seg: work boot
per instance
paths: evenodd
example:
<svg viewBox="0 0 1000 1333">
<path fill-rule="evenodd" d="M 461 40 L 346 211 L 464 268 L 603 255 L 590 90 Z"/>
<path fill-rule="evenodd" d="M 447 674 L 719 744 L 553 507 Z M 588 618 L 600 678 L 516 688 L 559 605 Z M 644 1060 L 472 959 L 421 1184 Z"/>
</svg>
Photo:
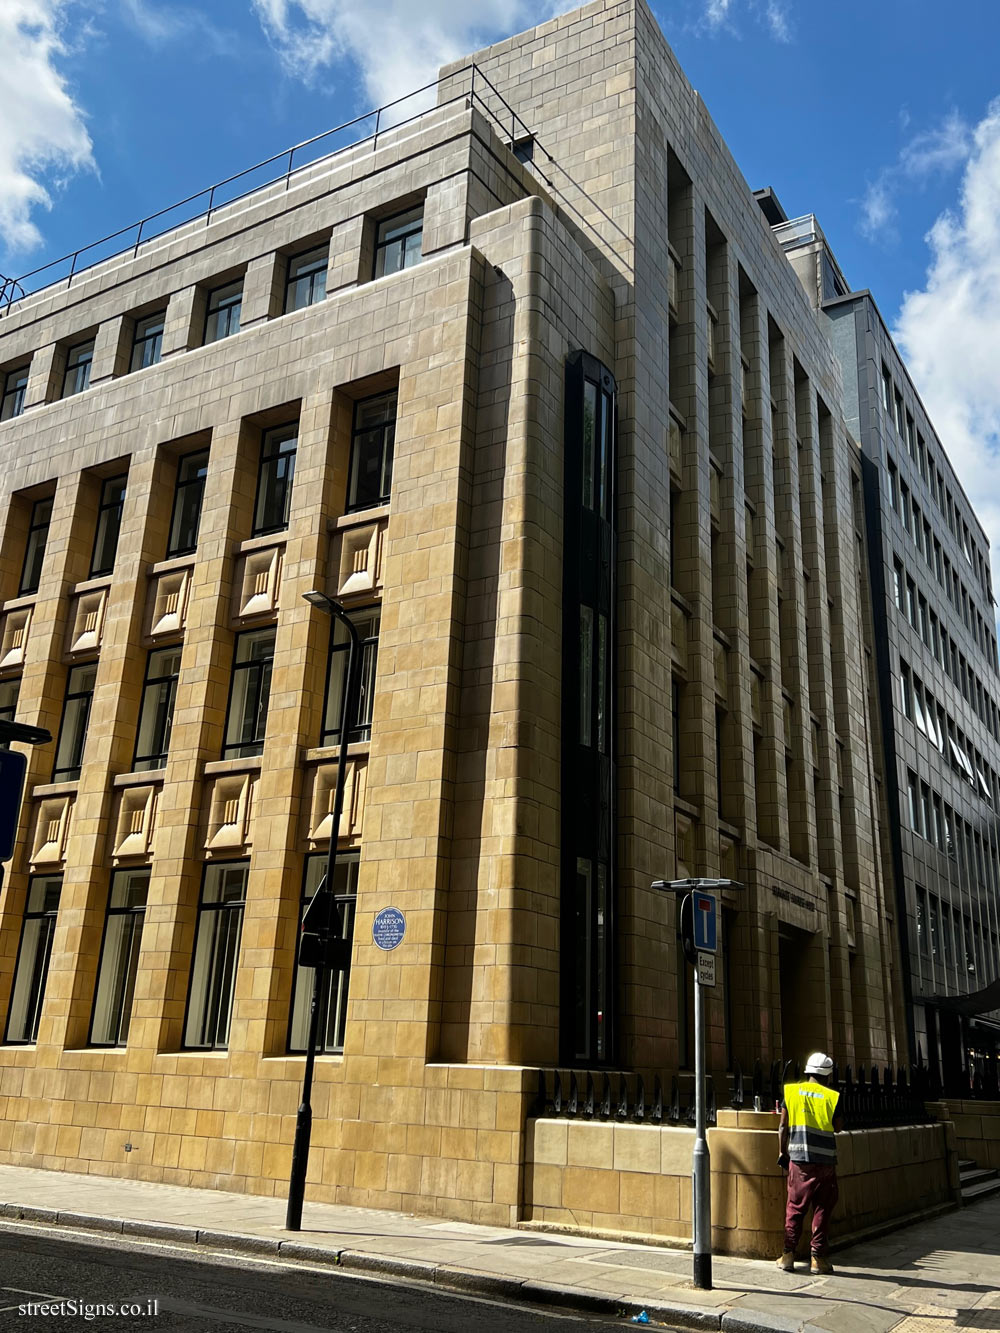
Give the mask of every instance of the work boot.
<svg viewBox="0 0 1000 1333">
<path fill-rule="evenodd" d="M 813 1253 L 811 1257 L 810 1271 L 814 1274 L 827 1275 L 833 1274 L 834 1270 L 829 1260 L 824 1256 Z"/>
<path fill-rule="evenodd" d="M 776 1260 L 776 1266 L 783 1271 L 788 1272 L 792 1271 L 794 1267 L 794 1251 L 785 1250 L 781 1256 Z"/>
</svg>

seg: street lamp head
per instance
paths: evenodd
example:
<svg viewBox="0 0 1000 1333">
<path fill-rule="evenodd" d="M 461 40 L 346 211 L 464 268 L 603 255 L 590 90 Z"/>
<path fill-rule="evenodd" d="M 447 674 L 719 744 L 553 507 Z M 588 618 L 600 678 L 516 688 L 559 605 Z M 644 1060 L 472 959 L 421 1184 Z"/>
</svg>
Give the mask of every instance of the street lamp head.
<svg viewBox="0 0 1000 1333">
<path fill-rule="evenodd" d="M 676 880 L 656 880 L 651 883 L 651 889 L 679 893 L 687 893 L 693 891 L 709 892 L 727 890 L 739 890 L 745 887 L 741 882 L 729 879 L 707 878 L 688 878 Z"/>
<path fill-rule="evenodd" d="M 336 601 L 320 590 L 312 589 L 301 594 L 307 602 L 328 614 L 343 614 L 343 608 Z"/>
</svg>

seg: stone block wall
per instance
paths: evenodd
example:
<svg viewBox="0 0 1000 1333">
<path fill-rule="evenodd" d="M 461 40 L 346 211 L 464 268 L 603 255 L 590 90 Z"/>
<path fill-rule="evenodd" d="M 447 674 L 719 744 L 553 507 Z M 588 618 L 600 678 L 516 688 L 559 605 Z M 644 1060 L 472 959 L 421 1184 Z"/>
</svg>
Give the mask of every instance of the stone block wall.
<svg viewBox="0 0 1000 1333">
<path fill-rule="evenodd" d="M 694 1131 L 686 1128 L 538 1119 L 530 1121 L 526 1145 L 524 1219 L 577 1231 L 636 1234 L 670 1243 L 691 1242 L 691 1177 Z M 954 1133 L 948 1124 L 847 1131 L 837 1138 L 840 1195 L 831 1235 L 835 1243 L 845 1243 L 880 1225 L 896 1223 L 956 1204 L 957 1162 Z M 781 1253 L 786 1181 L 777 1164 L 777 1117 L 771 1113 L 722 1111 L 708 1135 L 712 1169 L 713 1248 L 716 1252 L 762 1258 Z"/>
</svg>

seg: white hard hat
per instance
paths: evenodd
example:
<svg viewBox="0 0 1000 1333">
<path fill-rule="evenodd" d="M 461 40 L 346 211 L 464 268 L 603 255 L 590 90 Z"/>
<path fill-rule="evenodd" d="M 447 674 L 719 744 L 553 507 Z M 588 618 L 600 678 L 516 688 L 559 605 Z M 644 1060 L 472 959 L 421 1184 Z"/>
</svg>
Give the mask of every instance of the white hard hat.
<svg viewBox="0 0 1000 1333">
<path fill-rule="evenodd" d="M 808 1059 L 805 1066 L 805 1072 L 808 1074 L 815 1074 L 828 1075 L 832 1073 L 833 1067 L 833 1063 L 832 1059 L 822 1052 L 814 1052 Z"/>
</svg>

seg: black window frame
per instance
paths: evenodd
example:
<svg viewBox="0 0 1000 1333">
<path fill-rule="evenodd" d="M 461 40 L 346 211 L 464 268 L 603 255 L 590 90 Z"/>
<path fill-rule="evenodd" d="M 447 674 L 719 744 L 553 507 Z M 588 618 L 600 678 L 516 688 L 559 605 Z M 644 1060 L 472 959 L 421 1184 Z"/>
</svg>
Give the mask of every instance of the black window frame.
<svg viewBox="0 0 1000 1333">
<path fill-rule="evenodd" d="M 162 342 L 167 312 L 165 306 L 163 309 L 135 318 L 132 345 L 129 362 L 129 373 L 134 373 L 142 369 L 148 368 L 160 362 L 162 353 Z M 150 330 L 146 327 L 158 320 L 160 325 Z M 152 350 L 147 359 L 147 351 L 152 344 Z M 141 354 L 137 365 L 137 352 Z"/>
<path fill-rule="evenodd" d="M 390 500 L 393 468 L 396 424 L 398 413 L 398 389 L 394 388 L 356 401 L 353 412 L 346 512 L 357 512 L 386 504 Z M 378 451 L 378 468 L 379 476 L 378 493 L 358 500 L 362 438 L 377 435 L 381 436 Z M 391 410 L 386 412 L 383 420 L 362 426 L 361 419 L 364 409 L 382 400 L 391 405 Z"/>
<path fill-rule="evenodd" d="M 128 471 L 103 478 L 101 488 L 89 574 L 91 578 L 107 576 L 113 572 L 116 559 L 128 478 Z M 99 566 L 98 554 L 107 543 L 108 535 L 113 530 L 113 547 L 109 564 L 106 559 Z M 110 488 L 120 484 L 121 489 L 117 499 L 109 499 Z"/>
<path fill-rule="evenodd" d="M 202 342 L 205 347 L 239 333 L 245 282 L 244 276 L 240 277 L 206 290 L 206 311 Z M 213 316 L 219 316 L 224 312 L 226 328 L 224 332 L 216 332 L 215 336 L 209 338 L 209 327 Z M 220 294 L 237 287 L 239 288 L 238 300 L 231 299 L 225 303 L 221 298 L 218 304 L 213 307 L 213 302 Z M 232 327 L 233 321 L 232 312 L 235 308 L 235 327 Z M 221 318 L 216 322 L 216 331 L 221 326 Z"/>
<path fill-rule="evenodd" d="M 0 422 L 11 420 L 21 415 L 24 409 L 24 400 L 30 375 L 30 362 L 7 371 L 4 377 L 3 393 L 0 397 Z M 15 377 L 24 377 L 14 383 Z"/>
<path fill-rule="evenodd" d="M 147 772 L 163 767 L 167 760 L 180 668 L 181 644 L 152 648 L 148 654 L 138 717 L 132 767 L 133 772 Z M 141 755 L 139 749 L 142 738 L 147 707 L 155 709 L 161 714 L 154 726 L 154 733 L 159 739 L 159 747 Z M 177 671 L 151 675 L 155 658 L 166 653 L 178 653 Z M 164 686 L 168 687 L 167 701 L 154 699 L 150 692 Z"/>
<path fill-rule="evenodd" d="M 148 888 L 151 871 L 149 866 L 128 867 L 113 870 L 110 880 L 88 1035 L 88 1047 L 103 1049 L 122 1048 L 126 1046 L 133 1008 L 135 980 L 138 973 L 138 961 L 148 897 Z M 111 1012 L 116 1014 L 114 1021 L 108 1023 L 108 1030 L 118 1034 L 115 1040 L 96 1040 L 95 1027 L 98 1021 L 102 987 L 105 977 L 105 966 L 109 961 L 107 953 L 109 937 L 114 919 L 126 922 L 124 929 L 127 933 L 127 955 L 123 972 L 116 977 L 113 984 L 118 993 L 117 999 L 112 1002 Z M 114 905 L 115 892 L 120 882 L 138 875 L 146 875 L 146 896 L 141 904 Z M 119 950 L 117 957 L 121 959 L 123 951 Z"/>
<path fill-rule="evenodd" d="M 54 497 L 49 496 L 34 501 L 25 546 L 25 552 L 19 584 L 19 596 L 33 595 L 38 591 L 51 520 Z M 37 552 L 37 568 L 35 580 L 29 585 L 26 581 L 29 571 L 29 566 Z M 49 506 L 43 521 L 38 519 L 39 506 Z M 36 534 L 44 531 L 44 536 L 37 538 Z"/>
<path fill-rule="evenodd" d="M 4 1032 L 4 1045 L 24 1046 L 36 1044 L 44 1000 L 53 942 L 62 892 L 63 875 L 32 875 L 29 879 Z M 24 956 L 25 939 L 30 921 L 44 921 L 35 940 L 33 957 L 31 961 L 32 977 L 30 983 L 30 996 L 26 1011 L 29 1020 L 23 1029 L 27 1034 L 19 1037 L 11 1036 L 11 1025 Z M 49 881 L 58 881 L 58 892 L 54 906 L 45 907 L 44 889 L 41 908 L 32 908 L 32 893 L 36 885 Z"/>
<path fill-rule="evenodd" d="M 253 516 L 252 537 L 264 536 L 287 530 L 290 514 L 300 424 L 295 421 L 264 430 L 261 438 Z M 280 521 L 274 521 L 279 508 L 274 496 L 280 496 Z M 291 449 L 280 447 L 290 443 L 294 445 Z"/>
<path fill-rule="evenodd" d="M 359 641 L 360 659 L 355 666 L 355 683 L 354 706 L 348 721 L 348 743 L 368 742 L 371 737 L 372 718 L 381 614 L 381 602 L 350 610 L 347 614 L 359 632 L 363 627 L 359 622 L 369 619 L 375 622 L 374 632 L 363 635 Z M 347 686 L 346 665 L 350 642 L 348 633 L 338 618 L 333 616 L 329 643 L 323 714 L 320 741 L 321 746 L 332 746 L 340 742 L 340 718 L 344 691 Z M 342 658 L 335 704 L 332 713 L 335 666 Z"/>
<path fill-rule="evenodd" d="M 376 220 L 373 268 L 372 274 L 373 280 L 400 272 L 419 263 L 422 258 L 422 239 L 425 205 L 421 202 L 399 212 Z M 390 268 L 386 268 L 386 257 L 391 250 L 398 245 L 401 262 Z M 399 235 L 386 235 L 396 225 Z M 413 218 L 414 222 L 408 226 L 404 225 L 407 218 Z M 415 236 L 417 244 L 415 251 L 410 244 Z"/>
<path fill-rule="evenodd" d="M 248 858 L 208 863 L 203 868 L 189 975 L 181 1048 L 185 1050 L 228 1050 L 234 1004 L 250 867 Z M 215 1035 L 212 1041 L 193 1042 L 189 1040 L 189 1030 L 195 1016 L 191 1007 L 195 996 L 196 971 L 199 961 L 199 949 L 209 918 L 213 924 L 213 936 L 207 947 L 215 955 L 213 962 L 218 965 L 219 922 L 224 921 L 227 934 L 223 941 L 232 940 L 232 948 L 228 958 L 230 970 L 220 978 L 214 970 L 207 975 L 203 1010 L 200 1016 L 200 1028 L 204 1034 L 210 1022 Z M 243 870 L 242 898 L 226 900 L 219 899 L 207 902 L 205 896 L 210 877 L 216 874 L 222 875 L 236 868 Z M 220 981 L 228 992 L 225 1014 L 220 1009 L 211 1016 L 209 1009 L 213 994 L 221 999 Z M 219 1041 L 219 1031 L 224 1018 L 224 1038 Z"/>
<path fill-rule="evenodd" d="M 180 456 L 177 461 L 177 468 L 166 555 L 167 560 L 173 558 L 194 553 L 197 549 L 198 540 L 210 452 L 209 448 L 205 447 Z M 198 487 L 197 517 L 194 527 L 194 544 L 175 544 L 175 530 L 179 529 L 189 492 Z M 182 475 L 185 466 L 190 460 L 204 458 L 203 472 L 186 478 Z"/>
<path fill-rule="evenodd" d="M 316 304 L 325 299 L 330 250 L 328 241 L 288 256 L 283 309 L 283 313 L 292 313 Z M 303 283 L 307 284 L 308 292 L 306 300 L 290 304 L 293 287 L 297 288 Z M 311 256 L 316 256 L 314 264 L 306 268 L 305 273 L 294 273 L 293 268 L 297 263 L 309 260 Z"/>
<path fill-rule="evenodd" d="M 96 339 L 93 337 L 66 347 L 66 361 L 63 376 L 61 399 L 75 396 L 89 388 L 92 365 Z M 89 348 L 89 355 L 81 356 L 79 360 L 71 363 L 74 354 L 84 351 Z M 71 374 L 75 375 L 76 387 L 69 388 Z"/>
<path fill-rule="evenodd" d="M 276 628 L 272 625 L 238 633 L 235 637 L 232 669 L 223 736 L 222 758 L 242 758 L 258 756 L 263 753 L 269 707 L 270 687 L 276 637 Z M 255 701 L 253 711 L 258 719 L 254 729 L 255 740 L 226 741 L 230 731 L 234 700 L 237 693 L 237 672 L 255 672 L 259 675 L 257 680 L 251 682 L 244 700 L 241 729 L 245 726 L 247 715 L 246 700 L 252 697 Z M 272 635 L 272 650 L 269 658 L 250 658 L 242 662 L 238 659 L 244 641 L 267 634 Z"/>
<path fill-rule="evenodd" d="M 81 774 L 83 757 L 89 728 L 89 721 L 96 684 L 96 671 L 99 664 L 95 661 L 75 665 L 69 668 L 55 753 L 52 777 L 53 782 L 78 780 Z M 75 764 L 58 766 L 67 722 L 67 712 L 69 704 L 79 699 L 86 699 L 88 703 L 84 706 L 82 726 L 78 727 L 79 735 L 74 747 Z M 89 690 L 72 690 L 74 678 L 77 674 L 91 670 L 95 672 L 94 683 Z"/>
<path fill-rule="evenodd" d="M 342 1054 L 344 1047 L 351 967 L 349 962 L 345 969 L 324 969 L 319 1000 L 320 1014 L 317 1054 Z M 338 851 L 335 869 L 334 894 L 334 921 L 337 928 L 335 938 L 349 940 L 348 961 L 352 950 L 357 914 L 357 893 L 361 853 L 356 849 Z M 313 969 L 301 967 L 296 958 L 290 999 L 286 1049 L 290 1055 L 305 1054 L 313 986 Z M 302 920 L 307 906 L 325 876 L 329 853 L 324 851 L 305 855 L 296 939 L 300 937 Z M 304 1010 L 299 1020 L 306 1026 L 305 1039 L 300 1046 L 294 1042 L 297 1000 Z"/>
<path fill-rule="evenodd" d="M 614 706 L 616 671 L 616 517 L 617 385 L 611 372 L 591 355 L 578 350 L 567 357 L 565 387 L 563 641 L 581 645 L 591 658 L 586 668 L 578 652 L 564 654 L 562 688 L 562 796 L 560 1058 L 565 1064 L 614 1064 L 618 1041 L 616 1017 L 616 740 Z"/>
</svg>

